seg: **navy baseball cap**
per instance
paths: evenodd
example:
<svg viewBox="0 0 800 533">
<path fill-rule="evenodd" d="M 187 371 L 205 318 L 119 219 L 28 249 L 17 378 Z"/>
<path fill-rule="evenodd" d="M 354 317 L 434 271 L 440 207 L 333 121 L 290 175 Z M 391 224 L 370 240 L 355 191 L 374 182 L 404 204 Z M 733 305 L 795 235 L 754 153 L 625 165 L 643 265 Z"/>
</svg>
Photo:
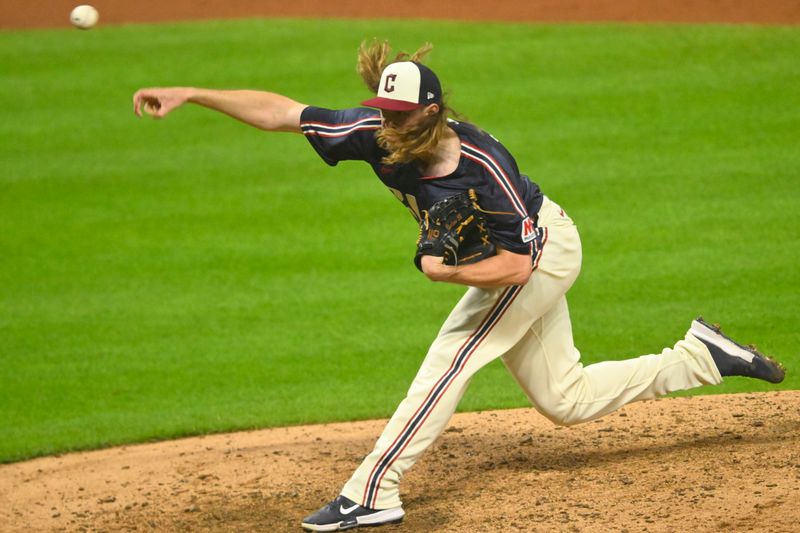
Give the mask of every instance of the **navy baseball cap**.
<svg viewBox="0 0 800 533">
<path fill-rule="evenodd" d="M 394 111 L 411 111 L 435 103 L 440 104 L 442 96 L 441 85 L 436 75 L 427 67 L 420 63 L 408 61 L 391 63 L 383 70 L 376 97 L 367 100 L 361 103 L 365 106 Z"/>
</svg>

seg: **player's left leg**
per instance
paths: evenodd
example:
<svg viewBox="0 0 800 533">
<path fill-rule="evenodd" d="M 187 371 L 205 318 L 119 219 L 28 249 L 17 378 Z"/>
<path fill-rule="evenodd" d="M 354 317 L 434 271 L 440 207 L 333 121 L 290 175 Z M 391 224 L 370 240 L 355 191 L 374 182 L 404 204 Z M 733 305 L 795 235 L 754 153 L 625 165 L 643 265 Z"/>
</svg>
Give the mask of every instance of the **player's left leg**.
<svg viewBox="0 0 800 533">
<path fill-rule="evenodd" d="M 474 373 L 515 346 L 530 329 L 532 323 L 563 297 L 578 275 L 581 259 L 580 239 L 573 223 L 556 204 L 546 199 L 539 217 L 549 223 L 538 244 L 541 262 L 526 285 L 490 290 L 470 288 L 451 313 L 432 345 L 404 400 L 400 404 L 371 452 L 365 459 L 342 490 L 341 495 L 354 504 L 344 506 L 345 510 L 352 508 L 369 516 L 370 511 L 401 509 L 399 483 L 404 473 L 445 428 Z M 322 521 L 331 519 L 322 509 L 307 520 Z"/>
<path fill-rule="evenodd" d="M 534 264 L 539 265 L 526 285 L 490 290 L 470 288 L 451 313 L 432 345 L 404 400 L 400 404 L 372 450 L 346 484 L 338 498 L 304 520 L 303 527 L 319 531 L 329 531 L 367 525 L 374 525 L 402 519 L 403 513 L 399 492 L 399 483 L 404 473 L 445 428 L 474 373 L 515 346 L 530 329 L 531 325 L 561 298 L 573 283 L 580 269 L 581 249 L 577 231 L 571 221 L 557 205 L 546 199 L 540 212 L 540 219 L 548 222 L 546 229 L 542 229 Z"/>
<path fill-rule="evenodd" d="M 304 520 L 302 524 L 307 530 L 332 531 L 365 525 L 374 525 L 402 519 L 403 513 L 399 492 L 399 483 L 404 473 L 445 428 L 474 373 L 513 345 L 529 329 L 531 318 L 522 306 L 515 305 L 524 287 L 512 287 L 505 289 L 487 290 L 470 288 L 448 318 L 430 349 L 407 394 L 384 429 L 373 450 L 364 460 L 347 483 L 338 498 Z"/>
<path fill-rule="evenodd" d="M 531 319 L 513 304 L 523 290 L 520 286 L 506 289 L 486 290 L 471 288 L 453 311 L 429 350 L 406 396 L 396 410 L 377 442 L 374 449 L 359 467 L 344 488 L 342 494 L 366 507 L 385 508 L 400 505 L 399 484 L 402 475 L 445 428 L 465 391 L 472 376 L 480 369 L 513 345 L 529 327 Z"/>
</svg>

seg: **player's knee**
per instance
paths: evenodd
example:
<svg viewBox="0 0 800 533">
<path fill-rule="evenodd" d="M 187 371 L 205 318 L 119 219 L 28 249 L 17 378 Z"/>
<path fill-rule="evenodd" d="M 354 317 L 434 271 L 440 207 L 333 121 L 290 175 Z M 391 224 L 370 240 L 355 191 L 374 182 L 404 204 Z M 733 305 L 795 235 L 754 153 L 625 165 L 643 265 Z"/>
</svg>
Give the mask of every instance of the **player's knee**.
<svg viewBox="0 0 800 533">
<path fill-rule="evenodd" d="M 582 418 L 575 416 L 571 414 L 567 413 L 568 414 L 560 414 L 557 416 L 549 417 L 551 421 L 555 424 L 559 426 L 567 427 L 571 426 L 576 425 L 584 421 Z"/>
<path fill-rule="evenodd" d="M 593 398 L 591 384 L 586 374 L 582 369 L 581 365 L 577 364 L 571 371 L 565 374 L 559 379 L 554 381 L 547 387 L 535 390 L 532 398 L 540 412 L 555 424 L 562 426 L 570 426 L 586 421 L 587 411 L 587 401 Z"/>
<path fill-rule="evenodd" d="M 583 396 L 574 396 L 564 395 L 551 398 L 542 404 L 537 406 L 540 412 L 552 422 L 559 426 L 573 426 L 581 423 L 593 418 L 590 412 L 585 409 L 586 403 L 580 400 Z"/>
<path fill-rule="evenodd" d="M 583 421 L 576 402 L 566 398 L 562 398 L 557 401 L 552 402 L 545 406 L 539 406 L 540 412 L 552 422 L 557 425 L 562 426 L 571 426 L 582 422 Z"/>
</svg>

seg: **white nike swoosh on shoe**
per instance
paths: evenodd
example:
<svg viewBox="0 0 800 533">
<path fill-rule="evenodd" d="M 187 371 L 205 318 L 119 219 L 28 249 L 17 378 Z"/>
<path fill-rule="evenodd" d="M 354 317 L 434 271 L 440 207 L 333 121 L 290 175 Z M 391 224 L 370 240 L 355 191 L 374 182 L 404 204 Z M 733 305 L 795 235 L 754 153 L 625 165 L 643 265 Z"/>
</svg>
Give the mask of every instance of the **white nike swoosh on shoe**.
<svg viewBox="0 0 800 533">
<path fill-rule="evenodd" d="M 755 354 L 739 346 L 721 334 L 694 320 L 689 332 L 701 340 L 705 340 L 715 345 L 730 356 L 739 358 L 751 364 L 755 357 Z"/>
<path fill-rule="evenodd" d="M 340 505 L 340 507 L 339 512 L 344 515 L 350 514 L 352 512 L 360 506 L 356 504 L 351 507 L 347 508 L 344 508 L 346 507 Z"/>
</svg>

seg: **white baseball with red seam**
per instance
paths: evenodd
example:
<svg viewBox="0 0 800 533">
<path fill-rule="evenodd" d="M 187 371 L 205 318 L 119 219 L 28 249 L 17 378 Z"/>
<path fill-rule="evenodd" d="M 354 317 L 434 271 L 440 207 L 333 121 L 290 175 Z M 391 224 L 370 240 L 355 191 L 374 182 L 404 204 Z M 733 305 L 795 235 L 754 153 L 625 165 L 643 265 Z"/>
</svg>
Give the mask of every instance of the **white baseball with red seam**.
<svg viewBox="0 0 800 533">
<path fill-rule="evenodd" d="M 90 29 L 97 23 L 99 16 L 97 9 L 90 5 L 79 5 L 72 10 L 70 16 L 70 22 L 76 27 L 80 29 Z"/>
</svg>

